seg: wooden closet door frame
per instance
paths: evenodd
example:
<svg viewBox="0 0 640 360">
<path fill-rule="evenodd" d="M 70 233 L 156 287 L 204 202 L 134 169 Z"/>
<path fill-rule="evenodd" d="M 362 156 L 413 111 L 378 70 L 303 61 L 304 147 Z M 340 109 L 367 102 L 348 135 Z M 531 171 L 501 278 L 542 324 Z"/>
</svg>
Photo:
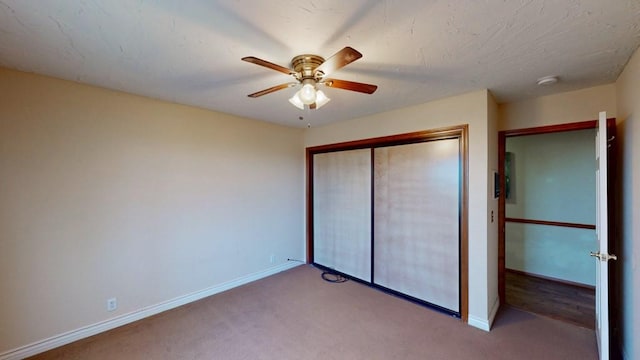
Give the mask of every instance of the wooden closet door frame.
<svg viewBox="0 0 640 360">
<path fill-rule="evenodd" d="M 314 217 L 313 180 L 314 176 L 313 169 L 313 155 L 321 153 L 378 147 L 382 146 L 399 145 L 456 138 L 460 140 L 460 205 L 459 214 L 460 218 L 459 249 L 459 289 L 460 293 L 459 312 L 462 321 L 468 322 L 468 171 L 468 124 L 460 125 L 416 132 L 337 143 L 310 147 L 306 147 L 306 238 L 307 254 L 306 263 L 314 264 L 314 245 L 313 241 L 314 227 L 313 221 Z"/>
</svg>

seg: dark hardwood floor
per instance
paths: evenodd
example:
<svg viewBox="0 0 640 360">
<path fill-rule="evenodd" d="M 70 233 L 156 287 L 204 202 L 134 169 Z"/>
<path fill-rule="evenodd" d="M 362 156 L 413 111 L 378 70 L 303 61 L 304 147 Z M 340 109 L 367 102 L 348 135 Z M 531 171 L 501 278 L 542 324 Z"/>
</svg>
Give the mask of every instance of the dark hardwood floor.
<svg viewBox="0 0 640 360">
<path fill-rule="evenodd" d="M 506 303 L 516 308 L 578 325 L 583 327 L 595 329 L 595 290 L 588 288 L 549 280 L 507 270 L 505 276 Z"/>
</svg>

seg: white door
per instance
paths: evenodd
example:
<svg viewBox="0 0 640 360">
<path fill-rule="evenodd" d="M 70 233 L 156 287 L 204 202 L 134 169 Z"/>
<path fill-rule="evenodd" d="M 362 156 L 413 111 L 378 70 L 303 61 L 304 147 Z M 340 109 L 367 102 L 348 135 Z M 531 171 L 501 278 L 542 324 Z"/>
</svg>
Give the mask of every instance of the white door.
<svg viewBox="0 0 640 360">
<path fill-rule="evenodd" d="M 590 254 L 596 258 L 597 263 L 596 268 L 596 333 L 600 358 L 602 360 L 609 359 L 609 325 L 608 302 L 608 260 L 612 259 L 615 260 L 617 256 L 608 254 L 608 221 L 607 217 L 608 213 L 607 190 L 607 152 L 608 144 L 606 112 L 599 112 L 598 128 L 596 134 L 596 235 L 598 243 L 598 250 Z"/>
</svg>

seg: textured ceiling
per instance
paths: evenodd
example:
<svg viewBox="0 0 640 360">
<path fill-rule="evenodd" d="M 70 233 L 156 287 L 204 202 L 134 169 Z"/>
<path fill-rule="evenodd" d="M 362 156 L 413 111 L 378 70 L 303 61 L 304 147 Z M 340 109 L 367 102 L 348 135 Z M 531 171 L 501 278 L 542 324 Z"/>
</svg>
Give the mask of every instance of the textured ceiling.
<svg viewBox="0 0 640 360">
<path fill-rule="evenodd" d="M 575 0 L 537 1 L 509 0 L 410 1 L 336 0 L 238 0 L 234 1 L 188 0 L 127 1 L 107 0 L 0 0 L 0 66 L 51 76 L 291 126 L 314 126 L 422 103 L 449 96 L 489 88 L 499 102 L 507 102 L 614 82 L 640 41 L 640 0 Z M 333 100 L 321 109 L 300 111 L 286 101 L 297 89 L 291 88 L 253 99 L 245 95 L 291 80 L 287 75 L 241 61 L 243 56 L 255 56 L 286 67 L 295 55 L 310 53 L 328 57 L 347 45 L 363 53 L 363 58 L 330 75 L 335 78 L 377 84 L 379 89 L 372 96 L 328 87 L 324 91 Z M 542 87 L 536 85 L 536 78 L 555 74 L 562 80 L 554 86 Z"/>
</svg>

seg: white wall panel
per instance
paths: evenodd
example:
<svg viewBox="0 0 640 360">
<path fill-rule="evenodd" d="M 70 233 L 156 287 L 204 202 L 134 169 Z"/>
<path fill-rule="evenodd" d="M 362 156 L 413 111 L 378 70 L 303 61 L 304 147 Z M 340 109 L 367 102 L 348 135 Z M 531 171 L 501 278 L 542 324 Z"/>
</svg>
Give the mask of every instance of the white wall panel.
<svg viewBox="0 0 640 360">
<path fill-rule="evenodd" d="M 595 230 L 587 229 L 573 228 L 506 222 L 505 254 L 506 268 L 549 277 L 595 286 L 596 262 L 588 254 L 598 247 L 595 235 Z"/>
</svg>

